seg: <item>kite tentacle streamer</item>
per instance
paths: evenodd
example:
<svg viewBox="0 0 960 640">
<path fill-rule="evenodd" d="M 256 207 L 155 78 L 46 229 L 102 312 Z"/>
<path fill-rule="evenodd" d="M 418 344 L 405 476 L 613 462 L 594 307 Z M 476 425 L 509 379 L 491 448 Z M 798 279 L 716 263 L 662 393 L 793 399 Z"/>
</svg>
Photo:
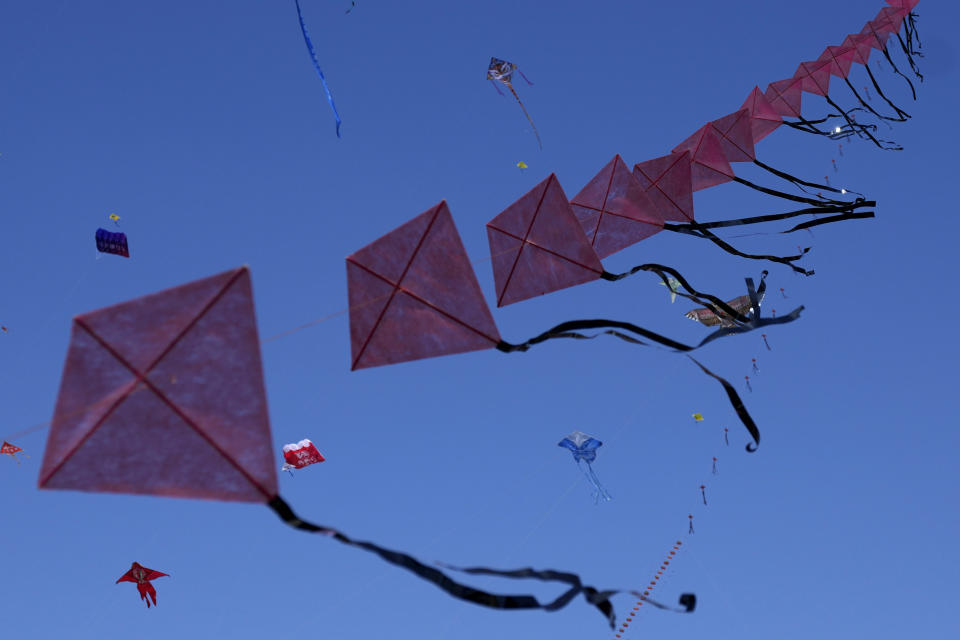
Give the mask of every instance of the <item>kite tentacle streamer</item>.
<svg viewBox="0 0 960 640">
<path fill-rule="evenodd" d="M 341 137 L 340 130 L 342 123 L 324 74 L 320 66 L 314 46 L 308 32 L 302 13 L 299 0 L 295 0 L 300 25 L 306 46 L 310 55 L 315 69 L 319 77 L 336 120 L 336 134 L 339 139 Z"/>
</svg>

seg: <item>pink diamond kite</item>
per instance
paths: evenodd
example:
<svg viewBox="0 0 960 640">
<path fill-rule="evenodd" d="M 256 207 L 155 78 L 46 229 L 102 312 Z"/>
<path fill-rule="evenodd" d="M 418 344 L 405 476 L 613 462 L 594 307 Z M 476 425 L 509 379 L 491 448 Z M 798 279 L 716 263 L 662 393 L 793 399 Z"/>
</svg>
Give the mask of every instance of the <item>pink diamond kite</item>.
<svg viewBox="0 0 960 640">
<path fill-rule="evenodd" d="M 351 369 L 359 369 L 457 353 L 493 348 L 500 342 L 500 337 L 445 200 L 348 257 L 347 264 L 352 361 Z"/>
<path fill-rule="evenodd" d="M 750 119 L 753 143 L 755 144 L 777 129 L 782 124 L 782 116 L 773 108 L 765 95 L 764 95 L 756 85 L 740 109 L 747 109 Z"/>
<path fill-rule="evenodd" d="M 249 271 L 244 267 L 75 317 L 58 399 L 38 483 L 40 488 L 142 494 L 266 503 L 277 495 L 277 480 L 271 454 L 271 439 Z"/>
<path fill-rule="evenodd" d="M 828 59 L 816 61 L 804 62 L 800 64 L 794 76 L 801 80 L 801 90 L 821 96 L 827 96 L 829 91 L 831 63 Z"/>
<path fill-rule="evenodd" d="M 794 77 L 771 83 L 768 87 L 765 96 L 774 110 L 782 116 L 801 117 L 802 92 L 802 83 L 801 79 Z"/>
<path fill-rule="evenodd" d="M 751 118 L 747 109 L 742 108 L 735 112 L 711 122 L 713 128 L 721 147 L 722 151 L 728 162 L 752 162 L 755 158 L 754 142 L 751 127 Z"/>
<path fill-rule="evenodd" d="M 657 207 L 659 214 L 666 221 L 694 222 L 694 217 L 691 162 L 688 152 L 677 154 L 671 154 L 636 164 L 633 173 Z"/>
<path fill-rule="evenodd" d="M 573 211 L 597 254 L 602 259 L 663 230 L 664 220 L 655 205 L 618 153 L 570 202 Z"/>
<path fill-rule="evenodd" d="M 840 47 L 832 46 L 828 46 L 818 59 L 830 62 L 830 74 L 842 78 L 848 78 L 856 54 L 856 48 L 845 46 Z"/>
<path fill-rule="evenodd" d="M 603 271 L 602 264 L 574 213 L 555 175 L 551 175 L 486 224 L 497 293 L 497 305 L 502 306 L 594 280 L 599 279 Z"/>
<path fill-rule="evenodd" d="M 675 155 L 688 151 L 691 165 L 692 188 L 693 192 L 731 181 L 735 176 L 715 130 L 713 126 L 708 123 L 699 129 L 687 139 L 672 150 Z"/>
</svg>

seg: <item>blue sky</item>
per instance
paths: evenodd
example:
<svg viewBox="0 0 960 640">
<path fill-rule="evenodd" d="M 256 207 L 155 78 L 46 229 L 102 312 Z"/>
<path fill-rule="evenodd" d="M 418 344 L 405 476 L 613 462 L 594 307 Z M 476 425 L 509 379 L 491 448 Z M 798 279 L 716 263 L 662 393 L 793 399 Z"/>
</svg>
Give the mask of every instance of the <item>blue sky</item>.
<svg viewBox="0 0 960 640">
<path fill-rule="evenodd" d="M 953 3 L 920 3 L 924 81 L 915 102 L 885 64 L 873 67 L 885 89 L 914 118 L 883 132 L 906 148 L 890 153 L 853 141 L 842 145 L 782 128 L 757 146 L 761 160 L 801 176 L 845 184 L 878 201 L 876 219 L 819 227 L 812 234 L 760 235 L 732 239 L 742 250 L 785 253 L 809 244 L 810 279 L 771 264 L 766 309 L 807 308 L 799 322 L 769 330 L 770 352 L 755 333 L 715 343 L 699 354 L 705 364 L 737 384 L 764 438 L 754 455 L 720 387 L 677 354 L 606 340 L 548 343 L 526 354 L 472 353 L 350 373 L 344 257 L 446 198 L 489 302 L 495 298 L 484 224 L 553 171 L 571 197 L 617 152 L 630 164 L 663 155 L 705 122 L 736 110 L 754 85 L 779 80 L 862 26 L 883 6 L 878 0 L 716 3 L 553 2 L 359 2 L 303 1 L 304 15 L 344 122 L 341 140 L 302 41 L 293 2 L 8 3 L 0 11 L 0 198 L 5 242 L 0 289 L 0 431 L 31 455 L 20 464 L 0 459 L 1 616 L 5 634 L 99 639 L 122 633 L 135 638 L 323 636 L 341 638 L 613 637 L 598 614 L 580 600 L 557 613 L 492 611 L 461 602 L 364 552 L 287 528 L 264 506 L 35 489 L 74 315 L 247 264 L 251 271 L 262 339 L 319 319 L 327 320 L 262 346 L 277 466 L 281 445 L 311 437 L 328 461 L 280 480 L 281 494 L 303 517 L 423 558 L 456 564 L 571 569 L 597 588 L 643 587 L 677 538 L 686 544 L 654 595 L 668 603 L 687 590 L 700 598 L 694 616 L 643 610 L 624 637 L 664 634 L 677 638 L 953 637 L 960 627 L 949 611 L 957 594 L 957 469 L 955 287 L 955 116 L 960 105 Z M 519 342 L 563 320 L 588 317 L 622 318 L 690 343 L 706 334 L 649 274 L 614 283 L 595 282 L 493 311 L 504 340 Z M 611 272 L 649 261 L 674 266 L 701 289 L 733 298 L 765 265 L 732 257 L 702 240 L 663 233 L 603 261 Z M 714 220 L 787 210 L 787 204 L 729 183 L 696 194 L 697 219 Z M 604 440 L 594 467 L 614 500 L 595 506 L 584 478 L 557 441 L 576 428 Z M 535 86 L 516 85 L 543 138 L 542 152 L 518 106 L 483 80 L 490 55 L 517 62 Z M 130 584 L 113 584 L 133 560 L 171 575 L 156 582 L 160 606 L 147 612 Z M 92 233 L 116 212 L 133 257 L 96 256 Z M 480 578 L 470 582 L 506 593 L 557 594 L 556 587 Z M 805 96 L 809 116 L 824 112 L 822 100 Z M 741 382 L 757 357 L 752 394 Z M 686 535 L 688 513 L 695 516 L 696 534 Z M 617 599 L 621 616 L 633 600 Z"/>
</svg>

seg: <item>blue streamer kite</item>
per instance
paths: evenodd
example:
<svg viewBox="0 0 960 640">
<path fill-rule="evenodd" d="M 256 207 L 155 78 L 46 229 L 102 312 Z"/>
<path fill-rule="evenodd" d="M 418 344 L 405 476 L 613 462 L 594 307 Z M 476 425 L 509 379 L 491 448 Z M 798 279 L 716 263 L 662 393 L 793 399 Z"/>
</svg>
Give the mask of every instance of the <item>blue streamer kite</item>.
<svg viewBox="0 0 960 640">
<path fill-rule="evenodd" d="M 309 35 L 303 18 L 299 0 L 295 0 L 299 21 L 306 45 L 311 57 L 315 70 L 319 76 L 336 120 L 336 132 L 338 139 L 340 136 L 341 119 L 339 115 L 323 72 L 319 64 L 315 49 Z"/>
<path fill-rule="evenodd" d="M 576 462 L 594 488 L 594 497 L 597 504 L 601 500 L 608 501 L 612 499 L 610 495 L 601 484 L 593 470 L 591 464 L 596 458 L 598 448 L 602 446 L 602 442 L 590 436 L 579 431 L 574 431 L 557 444 L 571 451 Z M 586 464 L 586 468 L 580 465 L 582 461 Z"/>
</svg>

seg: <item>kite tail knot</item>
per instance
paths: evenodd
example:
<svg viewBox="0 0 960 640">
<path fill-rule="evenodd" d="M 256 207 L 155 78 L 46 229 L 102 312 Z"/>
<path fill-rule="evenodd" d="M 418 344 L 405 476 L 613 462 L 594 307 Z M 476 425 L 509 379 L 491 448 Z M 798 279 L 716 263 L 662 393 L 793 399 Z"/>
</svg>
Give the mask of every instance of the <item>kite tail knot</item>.
<svg viewBox="0 0 960 640">
<path fill-rule="evenodd" d="M 496 346 L 496 349 L 502 352 L 506 353 L 510 353 L 516 351 L 525 352 L 529 350 L 529 345 L 523 344 L 519 345 L 515 345 L 501 340 Z"/>
</svg>

